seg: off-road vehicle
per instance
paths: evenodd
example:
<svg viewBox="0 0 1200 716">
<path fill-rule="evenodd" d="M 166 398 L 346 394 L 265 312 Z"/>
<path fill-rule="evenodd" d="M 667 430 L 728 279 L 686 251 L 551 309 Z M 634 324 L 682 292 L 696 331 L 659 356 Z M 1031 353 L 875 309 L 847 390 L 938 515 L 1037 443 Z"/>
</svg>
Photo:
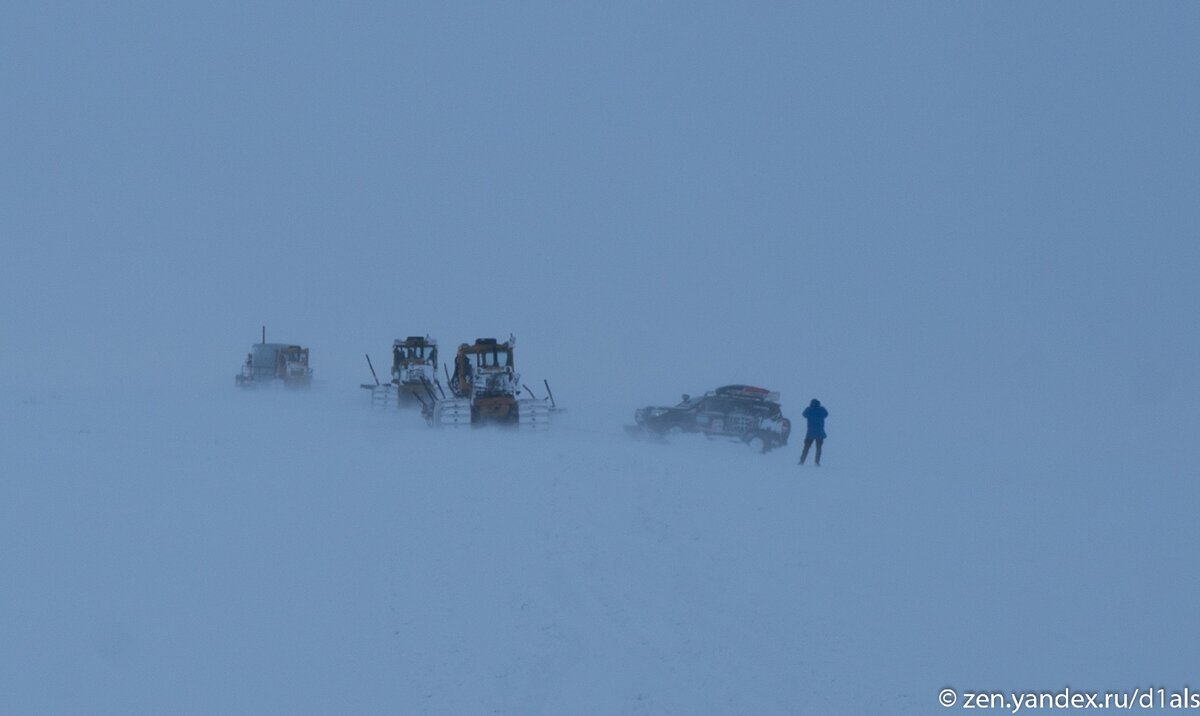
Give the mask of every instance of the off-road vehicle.
<svg viewBox="0 0 1200 716">
<path fill-rule="evenodd" d="M 787 444 L 791 428 L 791 422 L 782 415 L 778 393 L 757 387 L 744 385 L 727 385 L 693 398 L 685 394 L 678 405 L 671 407 L 645 407 L 635 411 L 635 420 L 640 429 L 659 435 L 674 433 L 702 433 L 706 435 L 733 437 L 751 445 L 756 451 L 765 452 Z"/>
</svg>

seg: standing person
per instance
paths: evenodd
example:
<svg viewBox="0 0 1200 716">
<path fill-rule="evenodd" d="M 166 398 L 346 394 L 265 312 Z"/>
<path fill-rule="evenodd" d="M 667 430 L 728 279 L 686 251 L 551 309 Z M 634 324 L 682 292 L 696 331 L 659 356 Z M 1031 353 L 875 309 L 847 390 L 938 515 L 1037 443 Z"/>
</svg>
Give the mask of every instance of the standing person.
<svg viewBox="0 0 1200 716">
<path fill-rule="evenodd" d="M 801 413 L 807 422 L 807 429 L 803 444 L 803 448 L 799 463 L 803 465 L 807 457 L 810 447 L 816 442 L 815 465 L 820 466 L 823 442 L 826 437 L 824 422 L 829 413 L 817 399 L 812 399 L 809 406 Z"/>
</svg>

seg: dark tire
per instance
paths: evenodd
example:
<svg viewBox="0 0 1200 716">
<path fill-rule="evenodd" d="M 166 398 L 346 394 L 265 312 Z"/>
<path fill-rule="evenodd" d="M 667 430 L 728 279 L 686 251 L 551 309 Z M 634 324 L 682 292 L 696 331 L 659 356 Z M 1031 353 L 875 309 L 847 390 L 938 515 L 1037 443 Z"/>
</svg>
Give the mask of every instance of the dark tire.
<svg viewBox="0 0 1200 716">
<path fill-rule="evenodd" d="M 752 433 L 745 438 L 745 441 L 755 453 L 765 454 L 771 449 L 772 445 L 770 440 L 760 433 Z"/>
</svg>

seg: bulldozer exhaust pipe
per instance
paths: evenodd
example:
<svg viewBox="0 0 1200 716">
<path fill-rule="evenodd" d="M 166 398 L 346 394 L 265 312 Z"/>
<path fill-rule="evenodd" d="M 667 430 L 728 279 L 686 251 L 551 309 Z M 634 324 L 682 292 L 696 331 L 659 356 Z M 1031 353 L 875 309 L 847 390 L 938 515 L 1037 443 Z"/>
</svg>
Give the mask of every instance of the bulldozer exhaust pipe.
<svg viewBox="0 0 1200 716">
<path fill-rule="evenodd" d="M 547 380 L 544 379 L 544 384 L 548 393 L 549 398 L 554 409 L 557 409 L 557 405 Z"/>
</svg>

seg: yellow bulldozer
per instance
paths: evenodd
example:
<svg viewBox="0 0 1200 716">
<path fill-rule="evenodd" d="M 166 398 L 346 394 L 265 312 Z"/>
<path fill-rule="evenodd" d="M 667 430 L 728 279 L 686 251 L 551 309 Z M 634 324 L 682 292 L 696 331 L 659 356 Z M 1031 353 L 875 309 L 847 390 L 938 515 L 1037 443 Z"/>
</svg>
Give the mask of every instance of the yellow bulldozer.
<svg viewBox="0 0 1200 716">
<path fill-rule="evenodd" d="M 447 385 L 451 395 L 431 402 L 426 409 L 426 415 L 431 424 L 446 426 L 495 424 L 537 429 L 548 426 L 551 414 L 558 410 L 547 381 L 543 381 L 547 396 L 539 399 L 528 386 L 523 385 L 515 369 L 514 354 L 515 337 L 510 336 L 506 342 L 500 342 L 493 338 L 479 338 L 472 344 L 462 343 L 455 354 L 453 374 L 447 369 Z"/>
<path fill-rule="evenodd" d="M 380 383 L 368 354 L 367 359 L 375 384 L 361 384 L 362 388 L 371 391 L 372 405 L 384 407 L 394 404 L 400 406 L 424 404 L 433 399 L 433 389 L 442 390 L 437 381 L 438 349 L 437 341 L 428 336 L 413 336 L 394 340 L 392 350 L 391 382 Z"/>
</svg>

